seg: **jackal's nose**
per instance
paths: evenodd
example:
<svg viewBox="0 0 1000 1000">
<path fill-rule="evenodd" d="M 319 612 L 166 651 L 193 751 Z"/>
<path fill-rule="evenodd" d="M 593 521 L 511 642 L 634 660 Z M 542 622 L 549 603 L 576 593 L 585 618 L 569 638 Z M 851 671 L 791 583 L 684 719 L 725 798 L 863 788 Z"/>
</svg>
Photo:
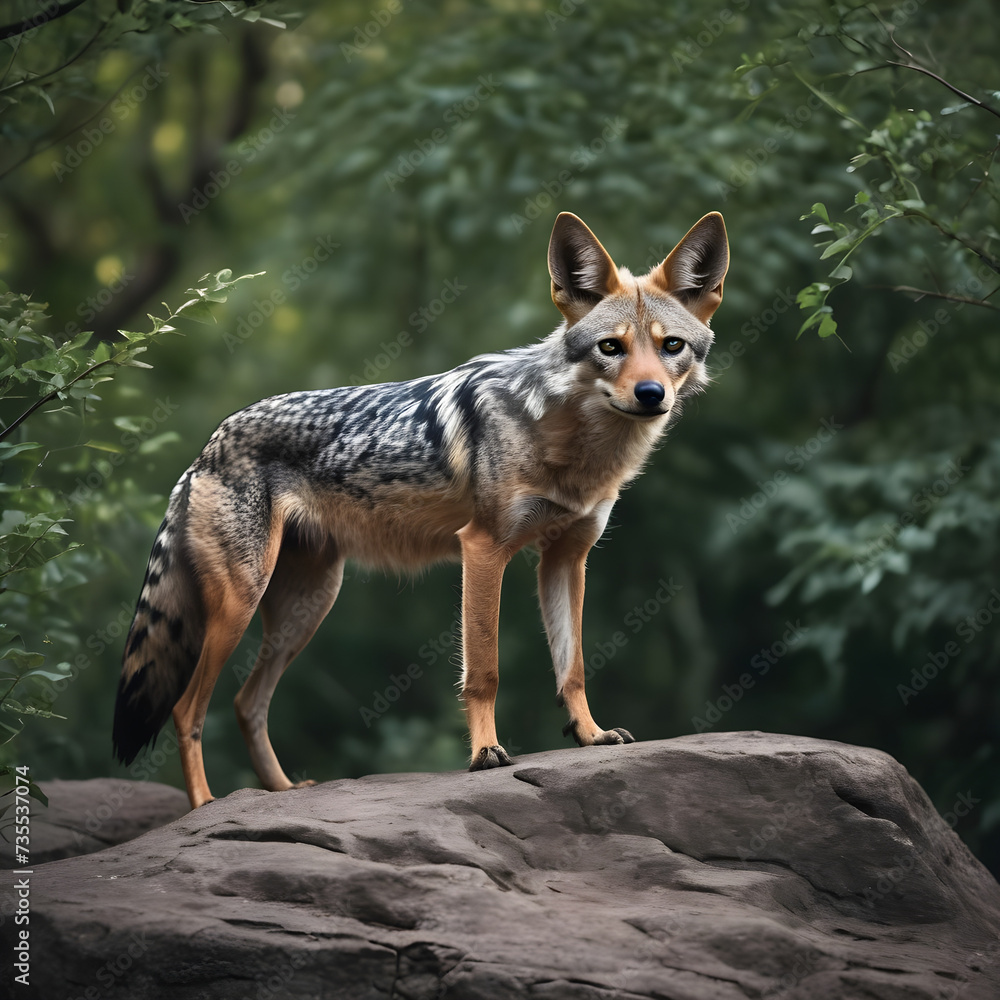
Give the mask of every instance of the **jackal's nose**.
<svg viewBox="0 0 1000 1000">
<path fill-rule="evenodd" d="M 658 382 L 650 380 L 645 380 L 637 383 L 634 388 L 634 394 L 639 403 L 647 407 L 651 408 L 661 403 L 665 396 L 665 391 L 663 385 Z"/>
</svg>

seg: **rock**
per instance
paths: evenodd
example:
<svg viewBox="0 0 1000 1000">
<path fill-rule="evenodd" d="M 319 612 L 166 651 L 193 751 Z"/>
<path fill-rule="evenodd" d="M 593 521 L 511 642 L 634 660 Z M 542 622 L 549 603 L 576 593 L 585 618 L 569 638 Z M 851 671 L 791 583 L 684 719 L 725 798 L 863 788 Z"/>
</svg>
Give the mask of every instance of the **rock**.
<svg viewBox="0 0 1000 1000">
<path fill-rule="evenodd" d="M 1000 995 L 1000 887 L 937 815 L 926 796 L 900 765 L 882 752 L 809 739 L 751 733 L 702 735 L 619 747 L 574 748 L 522 757 L 511 767 L 472 773 L 377 775 L 282 793 L 242 790 L 145 835 L 94 854 L 36 866 L 30 879 L 31 987 L 17 996 L 112 998 L 219 998 L 323 997 L 487 1000 L 522 998 L 721 1000 L 772 997 L 787 1000 L 996 1000 Z M 10 955 L 12 926 L 3 925 L 4 955 Z"/>
<path fill-rule="evenodd" d="M 92 779 L 85 781 L 41 781 L 39 786 L 49 800 L 48 806 L 31 799 L 31 828 L 30 861 L 34 864 L 91 853 L 134 838 L 184 815 L 190 808 L 186 794 L 173 787 L 157 783 L 110 779 Z M 0 840 L 0 868 L 14 868 L 13 843 Z"/>
</svg>

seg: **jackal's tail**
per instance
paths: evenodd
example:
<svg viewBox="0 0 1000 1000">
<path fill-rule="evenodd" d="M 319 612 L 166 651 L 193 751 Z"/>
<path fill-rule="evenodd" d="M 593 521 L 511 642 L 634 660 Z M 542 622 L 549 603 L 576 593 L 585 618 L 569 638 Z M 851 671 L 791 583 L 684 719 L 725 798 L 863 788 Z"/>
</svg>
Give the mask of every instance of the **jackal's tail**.
<svg viewBox="0 0 1000 1000">
<path fill-rule="evenodd" d="M 149 560 L 143 586 L 126 642 L 113 722 L 113 748 L 117 759 L 124 764 L 130 764 L 144 747 L 153 742 L 186 688 L 197 665 L 204 639 L 204 614 L 199 584 L 189 555 L 186 535 L 188 480 L 185 476 L 173 492 L 166 516 L 157 534 Z"/>
</svg>

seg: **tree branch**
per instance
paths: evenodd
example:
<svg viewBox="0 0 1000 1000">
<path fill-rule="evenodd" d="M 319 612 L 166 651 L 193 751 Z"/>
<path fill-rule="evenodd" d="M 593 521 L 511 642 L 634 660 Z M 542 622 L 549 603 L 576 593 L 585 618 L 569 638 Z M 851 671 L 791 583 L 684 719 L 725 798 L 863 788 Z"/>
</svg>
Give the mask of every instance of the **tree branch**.
<svg viewBox="0 0 1000 1000">
<path fill-rule="evenodd" d="M 6 438 L 19 426 L 41 407 L 57 398 L 75 384 L 101 367 L 116 360 L 117 356 L 93 364 L 78 374 L 62 387 L 51 391 L 43 396 L 34 403 L 8 426 L 0 431 L 0 441 Z"/>
<path fill-rule="evenodd" d="M 64 70 L 80 58 L 94 43 L 108 26 L 109 21 L 103 21 L 92 37 L 73 55 L 65 62 L 43 73 L 33 76 L 27 76 L 14 82 L 7 86 L 0 87 L 0 93 L 6 93 L 26 85 L 36 85 L 39 81 L 44 80 Z M 4 75 L 4 80 L 13 62 L 13 55 L 11 63 Z"/>
<path fill-rule="evenodd" d="M 65 16 L 77 7 L 83 4 L 87 0 L 68 0 L 65 4 L 48 9 L 44 9 L 32 17 L 0 28 L 0 40 L 21 35 L 41 25 Z"/>
<path fill-rule="evenodd" d="M 887 65 L 911 70 L 925 75 L 937 81 L 958 96 L 972 104 L 1000 118 L 1000 110 L 970 95 L 956 87 L 940 76 L 918 64 L 912 63 L 905 63 L 893 60 L 887 60 Z"/>
<path fill-rule="evenodd" d="M 980 299 L 954 295 L 919 288 L 907 285 L 879 285 L 873 287 L 886 289 L 898 292 L 910 293 L 920 297 L 931 297 L 959 303 L 981 306 L 996 311 L 1000 311 L 1000 307 L 988 302 L 984 299 Z"/>
</svg>

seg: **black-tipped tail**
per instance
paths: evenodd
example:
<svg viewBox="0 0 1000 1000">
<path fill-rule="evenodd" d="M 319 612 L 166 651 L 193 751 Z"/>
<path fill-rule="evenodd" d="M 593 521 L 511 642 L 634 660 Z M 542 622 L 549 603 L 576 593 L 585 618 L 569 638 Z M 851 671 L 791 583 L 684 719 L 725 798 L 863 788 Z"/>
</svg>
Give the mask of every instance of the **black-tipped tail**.
<svg viewBox="0 0 1000 1000">
<path fill-rule="evenodd" d="M 199 585 L 187 555 L 184 534 L 186 491 L 181 490 L 172 499 L 171 506 L 154 543 L 136 612 L 126 641 L 115 709 L 112 735 L 114 755 L 124 764 L 130 764 L 146 746 L 153 743 L 190 681 L 198 662 L 204 638 L 204 616 Z"/>
<path fill-rule="evenodd" d="M 114 716 L 112 740 L 114 753 L 119 762 L 129 765 L 147 745 L 154 744 L 159 732 L 168 719 L 174 706 L 183 694 L 195 667 L 193 660 L 186 668 L 163 676 L 156 662 L 151 660 L 143 665 L 127 679 L 123 673 L 119 683 Z"/>
</svg>

